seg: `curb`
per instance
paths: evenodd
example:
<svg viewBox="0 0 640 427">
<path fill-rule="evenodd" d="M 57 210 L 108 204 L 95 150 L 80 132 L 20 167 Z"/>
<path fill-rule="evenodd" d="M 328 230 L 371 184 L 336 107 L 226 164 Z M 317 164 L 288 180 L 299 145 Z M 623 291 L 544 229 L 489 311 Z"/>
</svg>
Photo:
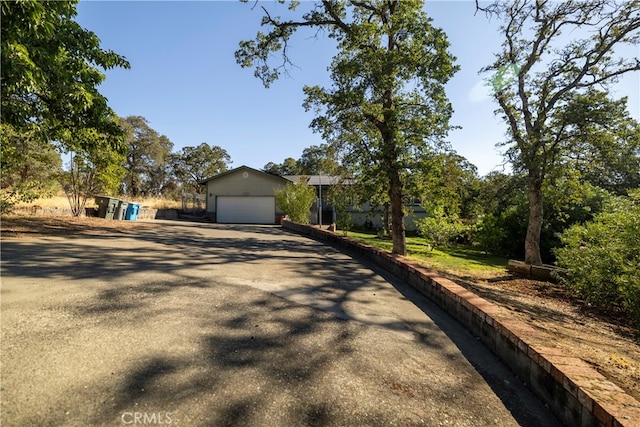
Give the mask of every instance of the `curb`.
<svg viewBox="0 0 640 427">
<path fill-rule="evenodd" d="M 282 228 L 334 244 L 370 261 L 403 279 L 423 294 L 435 302 L 475 334 L 539 397 L 564 424 L 577 426 L 640 427 L 640 403 L 602 375 L 581 359 L 567 356 L 558 349 L 535 345 L 533 338 L 545 336 L 544 332 L 535 330 L 522 321 L 497 318 L 500 308 L 463 287 L 408 259 L 316 227 L 285 221 L 282 222 Z"/>
</svg>

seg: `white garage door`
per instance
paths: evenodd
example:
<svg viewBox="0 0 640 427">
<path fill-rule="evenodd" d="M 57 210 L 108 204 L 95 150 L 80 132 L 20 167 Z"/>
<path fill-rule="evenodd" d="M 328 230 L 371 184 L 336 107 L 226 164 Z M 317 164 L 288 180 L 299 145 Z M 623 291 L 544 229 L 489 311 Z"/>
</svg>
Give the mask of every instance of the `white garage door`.
<svg viewBox="0 0 640 427">
<path fill-rule="evenodd" d="M 237 223 L 242 224 L 246 223 L 265 224 L 275 224 L 275 197 L 241 197 L 221 196 L 217 198 L 217 222 L 222 223 Z"/>
</svg>

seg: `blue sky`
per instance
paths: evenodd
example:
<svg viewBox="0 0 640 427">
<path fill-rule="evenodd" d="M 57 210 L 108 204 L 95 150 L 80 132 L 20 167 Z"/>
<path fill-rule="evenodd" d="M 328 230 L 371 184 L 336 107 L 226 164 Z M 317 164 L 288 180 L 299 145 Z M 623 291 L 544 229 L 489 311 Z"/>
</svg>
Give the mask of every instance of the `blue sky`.
<svg viewBox="0 0 640 427">
<path fill-rule="evenodd" d="M 301 33 L 293 39 L 290 55 L 296 65 L 289 77 L 282 78 L 266 90 L 253 75 L 253 70 L 241 68 L 235 61 L 234 54 L 240 40 L 252 40 L 260 27 L 261 10 L 236 1 L 200 1 L 188 2 L 166 1 L 80 1 L 77 21 L 84 27 L 96 33 L 104 47 L 127 57 L 132 66 L 130 70 L 117 69 L 106 71 L 107 78 L 100 88 L 119 117 L 138 115 L 146 118 L 152 128 L 168 137 L 174 144 L 174 151 L 205 142 L 223 147 L 231 156 L 233 168 L 244 165 L 259 169 L 269 162 L 281 163 L 287 157 L 299 158 L 304 148 L 324 142 L 307 127 L 314 116 L 302 108 L 304 85 L 330 85 L 327 69 L 335 50 L 332 40 L 323 37 L 313 38 L 313 33 Z M 480 176 L 494 170 L 503 170 L 503 159 L 495 145 L 504 140 L 505 124 L 493 114 L 497 105 L 485 93 L 478 71 L 492 61 L 493 53 L 500 45 L 497 21 L 490 22 L 481 14 L 474 16 L 475 6 L 473 1 L 427 1 L 425 8 L 435 25 L 445 30 L 461 69 L 447 85 L 447 92 L 455 110 L 451 124 L 463 127 L 452 132 L 448 138 L 453 149 L 477 166 Z M 624 78 L 616 87 L 614 97 L 629 96 L 629 108 L 633 118 L 640 119 L 640 72 Z M 278 9 L 276 1 L 264 1 L 261 5 Z M 285 9 L 281 5 L 278 12 L 284 15 Z"/>
</svg>

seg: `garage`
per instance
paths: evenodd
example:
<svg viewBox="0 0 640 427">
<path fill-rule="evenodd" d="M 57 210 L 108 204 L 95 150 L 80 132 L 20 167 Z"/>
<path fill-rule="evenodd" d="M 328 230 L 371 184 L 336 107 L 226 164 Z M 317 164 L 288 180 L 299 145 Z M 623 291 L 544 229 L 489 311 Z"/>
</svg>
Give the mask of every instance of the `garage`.
<svg viewBox="0 0 640 427">
<path fill-rule="evenodd" d="M 217 213 L 217 223 L 241 223 L 264 224 L 274 224 L 276 215 L 275 202 L 275 197 L 263 196 L 218 196 L 216 209 Z"/>
<path fill-rule="evenodd" d="M 223 172 L 199 182 L 200 185 L 206 186 L 207 205 L 206 210 L 206 216 L 217 222 L 231 224 L 235 223 L 254 224 L 276 224 L 276 218 L 283 215 L 282 210 L 276 204 L 274 195 L 277 190 L 284 189 L 290 181 L 282 177 L 245 166 L 241 166 L 235 169 Z"/>
</svg>

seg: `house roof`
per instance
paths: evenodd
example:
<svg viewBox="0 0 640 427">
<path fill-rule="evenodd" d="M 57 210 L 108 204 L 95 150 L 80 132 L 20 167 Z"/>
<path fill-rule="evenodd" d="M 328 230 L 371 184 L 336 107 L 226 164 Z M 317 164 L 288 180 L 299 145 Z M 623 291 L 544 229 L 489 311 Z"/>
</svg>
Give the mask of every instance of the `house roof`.
<svg viewBox="0 0 640 427">
<path fill-rule="evenodd" d="M 281 180 L 295 183 L 299 182 L 301 178 L 307 179 L 307 184 L 313 186 L 320 186 L 318 185 L 326 186 L 335 185 L 343 179 L 343 177 L 331 175 L 287 175 L 283 176 L 259 170 L 243 165 L 242 166 L 223 172 L 205 179 L 198 182 L 199 185 L 205 185 L 210 181 L 215 180 L 242 170 L 250 171 L 254 173 Z"/>
<path fill-rule="evenodd" d="M 334 185 L 338 183 L 341 179 L 341 176 L 323 175 L 286 175 L 282 177 L 292 182 L 297 183 L 302 178 L 307 178 L 307 184 L 313 186 L 317 186 L 321 185 L 325 186 Z"/>
<path fill-rule="evenodd" d="M 260 175 L 285 181 L 287 181 L 287 179 L 281 176 L 252 168 L 244 165 L 241 166 L 227 171 L 226 171 L 205 179 L 198 182 L 199 185 L 206 185 L 210 181 L 218 179 L 223 177 L 237 172 L 243 170 L 249 171 Z"/>
</svg>

